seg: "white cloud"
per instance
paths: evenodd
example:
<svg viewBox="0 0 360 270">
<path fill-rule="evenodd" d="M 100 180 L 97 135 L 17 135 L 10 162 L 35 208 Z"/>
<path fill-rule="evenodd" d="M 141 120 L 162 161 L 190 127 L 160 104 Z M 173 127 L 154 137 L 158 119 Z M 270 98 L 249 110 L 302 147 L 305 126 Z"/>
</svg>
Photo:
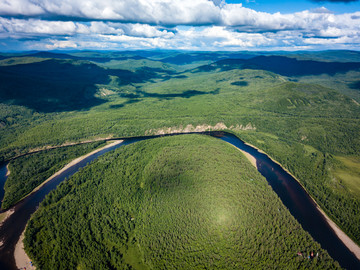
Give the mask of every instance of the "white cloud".
<svg viewBox="0 0 360 270">
<path fill-rule="evenodd" d="M 55 35 L 69 35 L 73 34 L 77 32 L 84 32 L 84 26 L 78 23 L 75 23 L 70 21 L 66 22 L 60 21 L 46 21 L 31 19 L 27 20 L 19 19 L 8 19 L 0 17 L 0 32 L 11 35 L 14 34 L 24 34 L 45 35 L 43 34 L 50 35 L 48 34 Z"/>
<path fill-rule="evenodd" d="M 50 50 L 58 49 L 73 48 L 77 48 L 77 44 L 71 41 L 65 40 L 59 40 L 61 41 L 55 40 L 49 40 L 49 42 L 50 44 L 45 45 L 46 48 Z"/>
<path fill-rule="evenodd" d="M 82 34 L 113 35 L 124 35 L 144 37 L 159 37 L 170 38 L 174 36 L 173 32 L 165 30 L 159 30 L 159 27 L 142 24 L 129 24 L 105 22 L 97 21 L 88 23 L 84 23 L 68 21 L 47 21 L 35 19 L 9 19 L 0 17 L 0 32 L 3 36 L 6 35 L 10 36 L 15 34 L 18 35 L 24 34 L 36 36 L 41 35 L 73 35 Z"/>
<path fill-rule="evenodd" d="M 170 38 L 174 36 L 174 33 L 170 31 L 170 32 L 166 30 L 159 30 L 158 27 L 151 26 L 146 24 L 138 24 L 140 23 L 134 24 L 128 24 L 110 23 L 110 25 L 112 25 L 122 29 L 124 33 L 125 34 L 130 36 L 143 37 L 149 37 L 147 38 L 155 37 L 159 37 Z"/>
<path fill-rule="evenodd" d="M 148 48 L 210 50 L 226 48 L 231 49 L 240 49 L 289 48 L 293 46 L 295 48 L 323 46 L 330 47 L 334 46 L 349 47 L 359 43 L 360 29 L 360 11 L 356 11 L 350 14 L 335 14 L 323 7 L 317 9 L 289 14 L 259 12 L 245 7 L 240 4 L 227 4 L 222 0 L 90 0 L 85 1 L 75 0 L 0 0 L 0 22 L 0 39 L 11 39 L 34 38 L 43 48 L 89 48 L 95 46 L 113 48 Z M 35 42 L 26 44 L 36 46 Z"/>
<path fill-rule="evenodd" d="M 333 12 L 324 7 L 320 7 L 318 8 L 312 9 L 311 12 L 314 13 L 333 13 Z"/>
<path fill-rule="evenodd" d="M 35 1 L 23 0 L 4 0 L 0 1 L 0 14 L 3 15 L 22 15 L 27 16 L 44 14 L 45 10 Z"/>
<path fill-rule="evenodd" d="M 61 16 L 83 18 L 91 20 L 99 19 L 100 20 L 115 20 L 129 22 L 133 22 L 165 24 L 191 24 L 196 23 L 200 24 L 207 23 L 212 23 L 218 19 L 219 13 L 219 7 L 216 5 L 221 5 L 221 1 L 215 1 L 216 6 L 213 1 L 205 0 L 126 0 L 121 1 L 115 0 L 90 0 L 86 1 L 78 0 L 10 0 L 5 0 L 5 2 L 0 4 L 0 15 L 25 16 L 35 15 L 54 16 L 52 17 Z M 30 10 L 25 9 L 29 6 Z"/>
<path fill-rule="evenodd" d="M 239 27 L 246 31 L 261 31 L 295 29 L 319 29 L 328 23 L 334 22 L 341 18 L 347 14 L 334 15 L 324 7 L 322 7 L 312 10 L 289 14 L 259 12 L 242 6 L 241 4 L 227 4 L 222 0 L 124 0 L 122 1 L 114 0 L 3 0 L 0 3 L 0 15 L 24 16 L 37 15 L 41 17 L 45 20 L 51 18 L 56 20 L 60 17 L 66 17 L 70 20 L 77 18 L 85 19 L 90 21 L 99 20 L 108 20 L 126 23 L 162 25 L 211 25 Z M 355 13 L 350 15 L 355 18 L 360 15 Z M 348 27 L 348 23 L 341 26 Z"/>
</svg>

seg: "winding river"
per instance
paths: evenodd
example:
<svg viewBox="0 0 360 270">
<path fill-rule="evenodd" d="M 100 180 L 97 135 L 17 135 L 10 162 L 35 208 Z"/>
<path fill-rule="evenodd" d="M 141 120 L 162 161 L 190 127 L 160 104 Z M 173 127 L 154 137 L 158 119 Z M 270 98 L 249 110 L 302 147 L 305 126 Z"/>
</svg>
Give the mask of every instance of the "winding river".
<svg viewBox="0 0 360 270">
<path fill-rule="evenodd" d="M 315 203 L 297 181 L 279 165 L 273 161 L 266 155 L 246 144 L 235 136 L 231 134 L 223 132 L 207 132 L 206 134 L 221 139 L 250 154 L 256 159 L 256 164 L 259 172 L 266 178 L 268 182 L 294 217 L 297 219 L 304 229 L 310 233 L 315 240 L 321 244 L 322 248 L 326 249 L 333 258 L 339 262 L 342 267 L 349 269 L 360 269 L 360 261 L 344 244 L 339 238 L 330 226 Z M 158 136 L 143 137 L 126 139 L 121 143 L 100 151 L 94 154 L 89 156 L 80 162 L 68 168 L 44 185 L 38 190 L 27 197 L 18 203 L 13 208 L 15 213 L 8 217 L 0 228 L 0 239 L 2 242 L 0 249 L 0 269 L 17 269 L 15 264 L 14 253 L 15 246 L 29 219 L 31 214 L 35 212 L 39 204 L 49 192 L 55 188 L 58 184 L 101 155 L 122 146 L 143 140 L 154 138 Z M 0 168 L 0 187 L 2 188 L 5 181 L 6 170 L 5 166 Z"/>
</svg>

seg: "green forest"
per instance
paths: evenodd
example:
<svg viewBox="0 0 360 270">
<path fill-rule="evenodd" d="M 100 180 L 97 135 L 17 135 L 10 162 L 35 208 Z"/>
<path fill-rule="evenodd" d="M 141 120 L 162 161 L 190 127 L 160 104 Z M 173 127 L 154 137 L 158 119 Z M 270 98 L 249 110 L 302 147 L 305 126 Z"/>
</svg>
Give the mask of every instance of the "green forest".
<svg viewBox="0 0 360 270">
<path fill-rule="evenodd" d="M 199 135 L 186 135 L 149 140 L 122 147 L 111 153 L 106 154 L 62 184 L 48 195 L 28 224 L 25 237 L 25 246 L 35 265 L 41 269 L 244 269 L 276 268 L 285 269 L 334 269 L 340 267 L 301 227 L 284 206 L 265 180 L 237 149 L 217 139 Z M 306 258 L 312 252 L 319 255 L 311 259 Z"/>
<path fill-rule="evenodd" d="M 360 246 L 360 53 L 354 51 L 323 51 L 323 52 L 179 52 L 179 51 L 124 51 L 124 52 L 77 51 L 68 53 L 34 52 L 0 54 L 0 165 L 12 160 L 9 165 L 11 173 L 5 185 L 5 198 L 2 207 L 6 209 L 30 192 L 48 177 L 73 159 L 100 146 L 100 143 L 48 150 L 12 160 L 13 158 L 35 149 L 113 138 L 224 129 L 265 152 L 296 177 L 324 211 L 344 232 Z M 207 167 L 212 173 L 207 173 L 201 167 L 192 167 L 189 160 L 198 155 L 187 146 L 190 142 L 184 139 L 172 139 L 184 143 L 183 161 L 174 161 L 173 167 L 167 167 L 175 157 L 164 155 L 163 160 L 151 162 L 150 155 L 157 156 L 156 147 L 159 151 L 171 141 L 144 142 L 110 153 L 61 186 L 48 197 L 29 225 L 27 249 L 40 267 L 65 268 L 67 261 L 58 261 L 56 256 L 66 256 L 61 246 L 56 250 L 50 247 L 73 241 L 73 248 L 84 258 L 87 252 L 95 252 L 82 262 L 67 257 L 72 266 L 86 269 L 97 260 L 100 264 L 103 259 L 107 262 L 106 267 L 162 268 L 165 261 L 191 260 L 174 248 L 177 245 L 176 235 L 183 234 L 182 222 L 175 218 L 173 223 L 165 219 L 158 227 L 148 220 L 153 218 L 160 220 L 161 212 L 152 212 L 143 203 L 152 197 L 144 190 L 155 188 L 154 192 L 161 195 L 163 191 L 156 188 L 161 182 L 175 178 L 181 190 L 193 177 L 201 178 L 203 174 L 213 179 L 218 173 Z M 118 219 L 114 213 L 104 216 L 94 209 L 91 215 L 88 210 L 79 210 L 84 219 L 73 228 L 87 228 L 89 233 L 77 235 L 83 241 L 75 246 L 75 240 L 65 239 L 65 235 L 70 235 L 70 228 L 65 226 L 55 232 L 45 231 L 46 226 L 55 226 L 54 222 L 67 223 L 60 218 L 62 214 L 70 216 L 80 213 L 64 206 L 94 195 L 86 195 L 100 189 L 100 180 L 92 176 L 109 175 L 109 180 L 101 184 L 101 188 L 110 194 L 104 203 L 99 199 L 98 208 L 107 213 L 105 208 L 112 203 L 117 206 Z M 299 249 L 295 252 L 309 252 L 314 246 L 291 245 L 284 240 L 284 248 L 269 252 L 270 245 L 256 242 L 258 254 L 241 254 L 249 260 L 248 268 L 254 264 L 257 268 L 267 268 L 260 264 L 258 265 L 250 259 L 257 256 L 257 263 L 271 261 L 285 269 L 286 262 L 293 268 L 330 267 L 334 263 L 321 251 L 322 260 L 305 261 L 294 255 L 288 244 Z M 199 256 L 197 259 L 205 264 L 193 268 L 225 266 L 217 259 L 224 256 L 236 266 L 239 259 L 203 248 L 208 238 L 199 224 L 209 222 L 209 215 L 195 219 L 199 236 L 190 235 L 181 243 L 182 250 L 188 250 L 189 254 L 203 251 L 215 254 L 212 260 Z M 145 186 L 141 187 L 127 183 L 123 190 L 113 190 L 112 174 L 116 178 L 123 174 L 134 182 Z M 158 166 L 158 180 L 151 187 L 137 182 L 157 174 L 145 165 Z M 275 214 L 268 210 L 272 218 L 266 219 L 267 213 L 256 214 L 260 218 L 256 221 L 267 228 L 266 222 L 277 218 Z M 273 229 L 267 233 L 249 230 L 249 235 L 264 235 L 263 239 L 277 239 Z M 219 232 L 206 231 L 239 239 L 241 231 Z M 181 205 L 181 197 L 172 198 L 174 201 L 161 197 L 165 204 Z M 167 250 L 172 253 L 155 253 L 160 243 L 168 243 Z M 184 205 L 175 216 L 192 215 L 192 211 Z M 103 235 L 102 230 L 90 221 L 96 217 L 109 234 Z M 106 251 L 100 255 L 93 247 L 101 242 Z M 143 238 L 134 237 L 141 224 L 147 224 L 142 231 Z M 114 160 L 119 165 L 109 172 L 107 168 L 113 166 L 104 159 Z M 224 163 L 216 165 L 217 171 L 230 170 Z M 245 247 L 230 239 L 236 252 Z M 33 245 L 48 245 L 42 249 L 50 254 L 35 255 L 42 250 Z M 217 144 L 204 139 L 193 140 L 216 147 Z M 240 176 L 248 173 L 249 167 L 239 167 Z M 264 192 L 260 183 L 254 187 L 259 196 Z M 313 241 L 307 236 L 295 236 L 294 239 L 303 239 L 306 243 Z M 44 214 L 47 210 L 60 217 L 56 220 Z M 218 239 L 220 251 L 230 247 Z M 110 233 L 120 227 L 123 234 L 115 236 Z M 217 158 L 215 154 L 202 157 L 210 161 Z M 164 231 L 165 227 L 179 225 L 173 231 Z M 118 153 L 124 151 L 128 157 L 124 161 Z M 142 207 L 152 215 L 147 217 L 144 213 L 140 215 Z M 223 182 L 216 182 L 220 193 Z M 120 196 L 120 192 L 127 192 L 132 196 Z M 288 256 L 280 256 L 278 252 L 288 252 Z M 157 240 L 149 236 L 156 231 Z M 246 201 L 256 195 L 247 194 Z M 126 210 L 129 205 L 138 209 Z M 285 221 L 293 218 L 286 214 Z M 125 215 L 128 218 L 124 221 L 120 217 Z M 138 155 L 134 152 L 139 151 L 144 154 Z"/>
<path fill-rule="evenodd" d="M 61 169 L 72 160 L 91 151 L 92 150 L 103 145 L 103 142 L 98 142 L 94 143 L 84 144 L 73 146 L 69 146 L 62 148 L 47 150 L 18 158 L 11 161 L 8 166 L 10 174 L 4 186 L 5 192 L 1 207 L 7 209 L 28 194 L 52 175 Z"/>
</svg>

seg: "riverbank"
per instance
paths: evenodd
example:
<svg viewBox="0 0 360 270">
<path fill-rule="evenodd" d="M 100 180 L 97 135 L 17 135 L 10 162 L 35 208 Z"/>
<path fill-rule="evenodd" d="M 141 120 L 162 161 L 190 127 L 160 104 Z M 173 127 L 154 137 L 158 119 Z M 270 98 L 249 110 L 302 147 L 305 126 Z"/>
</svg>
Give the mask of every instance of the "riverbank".
<svg viewBox="0 0 360 270">
<path fill-rule="evenodd" d="M 317 205 L 318 210 L 322 213 L 328 223 L 339 238 L 352 253 L 360 260 L 360 247 L 349 237 L 340 229 L 336 223 L 331 220 L 321 208 Z"/>
<path fill-rule="evenodd" d="M 112 134 L 111 136 L 110 136 L 103 138 L 98 138 L 91 140 L 86 140 L 78 142 L 67 142 L 60 145 L 53 146 L 49 145 L 41 147 L 30 149 L 26 153 L 20 154 L 16 156 L 9 159 L 9 160 L 13 160 L 18 158 L 24 156 L 36 153 L 47 150 L 55 149 L 64 147 L 71 146 L 86 144 L 94 142 L 104 141 L 108 141 L 112 140 L 113 136 Z"/>
<path fill-rule="evenodd" d="M 232 146 L 244 154 L 245 156 L 255 168 L 257 168 L 256 159 L 255 157 L 254 157 L 250 154 L 245 151 L 238 148 L 232 144 L 231 143 L 227 143 Z"/>
<path fill-rule="evenodd" d="M 21 199 L 23 199 L 29 196 L 34 193 L 47 183 L 66 170 L 82 161 L 88 157 L 108 148 L 110 148 L 120 144 L 124 141 L 122 140 L 117 140 L 101 148 L 95 150 L 87 154 L 75 159 L 69 163 L 67 165 L 57 172 L 50 177 L 44 182 L 36 188 L 29 194 L 23 198 Z M 15 247 L 14 256 L 17 268 L 22 269 L 36 269 L 35 267 L 31 265 L 31 261 L 25 251 L 23 242 L 25 229 L 21 235 Z"/>
<path fill-rule="evenodd" d="M 95 150 L 87 154 L 77 158 L 73 160 L 61 169 L 47 179 L 41 184 L 28 194 L 19 200 L 20 201 L 24 199 L 32 194 L 38 190 L 47 183 L 57 176 L 64 172 L 64 171 L 80 162 L 86 158 L 103 150 L 117 145 L 123 142 L 123 140 L 115 140 L 115 141 L 101 148 Z"/>
<path fill-rule="evenodd" d="M 329 217 L 322 211 L 316 202 L 312 197 L 308 195 L 318 208 L 320 216 L 324 216 L 324 222 L 326 222 L 329 226 L 329 231 L 333 230 L 333 233 L 336 234 L 337 239 L 341 239 L 340 240 L 339 244 L 342 243 L 352 252 L 359 261 L 359 257 L 358 255 L 360 250 L 358 246 L 351 239 L 347 237 L 345 233 L 341 231 L 342 230 L 338 228 L 335 223 L 331 221 Z M 306 190 L 301 184 L 298 179 L 281 166 L 281 164 L 271 158 L 262 151 L 253 146 L 250 147 L 252 147 L 260 152 L 264 154 L 273 162 L 277 164 L 285 171 L 294 178 L 301 187 L 303 187 L 304 192 L 306 192 Z M 100 149 L 98 149 L 89 154 L 86 155 L 79 158 L 80 160 L 76 159 L 72 162 L 76 161 L 75 164 L 83 159 L 88 155 L 90 155 L 105 148 L 115 146 L 123 141 L 121 140 L 117 141 L 119 142 L 115 142 Z M 247 153 L 246 158 L 247 156 L 248 160 L 250 155 L 252 158 L 252 165 L 256 164 L 256 160 L 254 157 Z M 336 231 L 336 227 L 341 232 L 342 232 L 342 235 L 340 235 Z"/>
<path fill-rule="evenodd" d="M 279 162 L 275 160 L 269 155 L 265 152 L 255 146 L 245 142 L 243 142 L 247 145 L 255 149 L 261 153 L 265 155 L 275 163 L 277 164 L 285 171 L 295 179 L 298 183 L 304 190 L 312 200 L 315 204 L 319 211 L 323 216 L 328 224 L 332 229 L 338 237 L 349 250 L 360 260 L 360 247 L 343 231 L 341 229 L 325 212 L 316 201 L 308 192 L 299 179 L 298 179 L 290 172 L 285 168 Z M 253 158 L 256 160 L 254 157 Z"/>
<path fill-rule="evenodd" d="M 4 222 L 5 222 L 7 218 L 9 218 L 14 211 L 14 209 L 12 208 L 10 209 L 9 209 L 5 212 L 0 213 L 0 228 Z M 5 176 L 6 178 L 10 175 L 9 164 L 9 162 L 6 166 L 6 172 Z M 0 246 L 2 245 L 0 241 Z"/>
<path fill-rule="evenodd" d="M 7 172 L 5 176 L 6 177 L 8 177 L 10 175 L 9 164 L 9 162 L 6 167 Z"/>
<path fill-rule="evenodd" d="M 32 261 L 31 260 L 26 253 L 24 247 L 24 242 L 23 244 L 25 230 L 24 230 L 21 235 L 15 247 L 14 256 L 16 264 L 16 267 L 19 269 L 34 270 L 37 268 L 36 267 L 32 265 Z"/>
<path fill-rule="evenodd" d="M 8 209 L 7 211 L 0 214 L 0 228 L 4 222 L 14 213 L 14 208 L 10 208 L 12 209 Z M 0 241 L 0 245 L 1 247 L 1 243 Z"/>
</svg>

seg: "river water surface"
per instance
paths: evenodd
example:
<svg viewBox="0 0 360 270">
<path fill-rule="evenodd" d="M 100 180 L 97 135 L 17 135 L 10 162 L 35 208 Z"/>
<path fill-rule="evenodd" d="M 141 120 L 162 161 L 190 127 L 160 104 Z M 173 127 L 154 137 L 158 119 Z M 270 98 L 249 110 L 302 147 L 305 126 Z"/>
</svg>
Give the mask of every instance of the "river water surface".
<svg viewBox="0 0 360 270">
<path fill-rule="evenodd" d="M 333 258 L 339 262 L 342 267 L 349 269 L 360 269 L 360 262 L 355 256 L 342 242 L 331 228 L 313 201 L 297 181 L 279 165 L 272 161 L 269 157 L 250 146 L 246 144 L 235 136 L 224 132 L 212 132 L 207 134 L 219 138 L 231 144 L 255 157 L 259 172 L 266 178 L 268 182 L 294 217 L 297 219 L 304 229 L 310 233 L 315 240 L 321 244 L 322 248 L 326 249 Z M 95 154 L 88 157 L 79 163 L 69 168 L 32 194 L 21 201 L 14 207 L 15 211 L 4 223 L 0 229 L 0 240 L 4 243 L 0 248 L 0 269 L 16 269 L 14 257 L 14 252 L 15 246 L 29 219 L 31 214 L 35 212 L 39 204 L 49 192 L 55 188 L 61 182 L 72 175 L 87 164 L 103 154 L 119 147 L 143 140 L 158 137 L 158 136 L 145 137 L 126 139 L 120 144 L 103 150 Z M 6 168 L 2 167 L 0 170 L 0 189 L 5 181 Z"/>
</svg>

